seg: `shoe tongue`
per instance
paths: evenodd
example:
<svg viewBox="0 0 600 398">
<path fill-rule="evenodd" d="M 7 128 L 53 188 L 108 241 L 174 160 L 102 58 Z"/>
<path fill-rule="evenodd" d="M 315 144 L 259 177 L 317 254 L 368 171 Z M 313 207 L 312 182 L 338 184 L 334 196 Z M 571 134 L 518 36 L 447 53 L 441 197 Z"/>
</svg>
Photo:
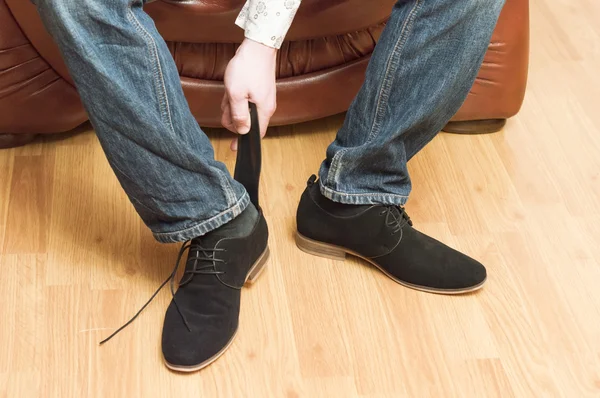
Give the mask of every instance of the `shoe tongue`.
<svg viewBox="0 0 600 398">
<path fill-rule="evenodd" d="M 399 206 L 389 206 L 390 210 L 390 214 L 398 224 L 402 226 L 406 224 L 412 226 L 412 221 L 411 223 L 410 219 L 403 208 Z"/>
</svg>

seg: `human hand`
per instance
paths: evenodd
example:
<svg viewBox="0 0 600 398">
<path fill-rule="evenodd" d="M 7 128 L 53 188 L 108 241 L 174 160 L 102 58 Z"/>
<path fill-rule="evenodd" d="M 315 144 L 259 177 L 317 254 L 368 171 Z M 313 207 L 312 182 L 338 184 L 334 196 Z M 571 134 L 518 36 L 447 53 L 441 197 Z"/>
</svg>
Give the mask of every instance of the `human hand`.
<svg viewBox="0 0 600 398">
<path fill-rule="evenodd" d="M 265 135 L 270 119 L 276 108 L 276 89 L 275 74 L 277 50 L 246 38 L 228 65 L 224 76 L 225 92 L 221 105 L 222 115 L 221 123 L 226 128 L 234 133 L 245 134 L 249 132 L 251 123 L 248 102 L 252 102 L 256 104 L 261 133 L 261 138 Z M 231 150 L 237 150 L 237 139 L 233 139 L 231 146 Z"/>
</svg>

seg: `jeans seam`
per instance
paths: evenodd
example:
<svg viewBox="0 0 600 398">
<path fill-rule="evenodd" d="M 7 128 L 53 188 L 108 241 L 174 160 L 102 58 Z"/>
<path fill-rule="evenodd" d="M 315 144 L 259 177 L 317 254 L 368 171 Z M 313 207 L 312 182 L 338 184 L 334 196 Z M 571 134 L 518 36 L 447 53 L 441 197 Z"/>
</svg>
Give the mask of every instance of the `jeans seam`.
<svg viewBox="0 0 600 398">
<path fill-rule="evenodd" d="M 358 198 L 356 199 L 365 198 L 374 198 L 378 197 L 383 198 L 387 197 L 390 198 L 395 198 L 400 200 L 400 202 L 405 203 L 409 197 L 405 195 L 401 195 L 390 193 L 350 193 L 340 192 L 328 187 L 321 183 L 320 184 L 320 190 L 323 195 L 324 196 L 332 200 L 334 195 L 335 196 L 350 198 Z"/>
<path fill-rule="evenodd" d="M 380 121 L 383 116 L 382 109 L 382 103 L 387 101 L 394 77 L 396 76 L 390 76 L 392 69 L 392 65 L 395 65 L 393 70 L 396 70 L 398 62 L 397 61 L 400 57 L 402 50 L 414 23 L 416 14 L 422 3 L 422 0 L 416 0 L 414 5 L 403 24 L 402 30 L 394 47 L 387 64 L 382 85 L 378 95 L 378 99 L 374 117 L 370 132 L 365 143 L 366 144 L 370 142 L 378 135 L 380 127 Z M 332 185 L 337 185 L 338 178 L 343 155 L 351 148 L 344 148 L 335 154 L 331 162 L 331 166 L 326 181 Z"/>
<path fill-rule="evenodd" d="M 334 193 L 341 196 L 358 197 L 362 197 L 383 196 L 389 196 L 401 198 L 408 198 L 408 196 L 390 193 L 350 193 L 340 192 L 325 186 L 323 186 L 323 189 L 332 193 Z"/>
<path fill-rule="evenodd" d="M 407 17 L 405 21 L 397 41 L 390 55 L 384 75 L 382 86 L 379 93 L 373 123 L 368 137 L 366 143 L 368 143 L 378 135 L 381 123 L 381 119 L 383 118 L 382 103 L 387 103 L 393 80 L 396 77 L 391 74 L 391 72 L 397 69 L 399 59 L 409 34 L 413 26 L 417 11 L 422 3 L 421 0 L 416 0 L 414 5 Z"/>
<path fill-rule="evenodd" d="M 158 50 L 156 42 L 150 33 L 144 28 L 131 9 L 131 3 L 128 12 L 128 17 L 132 22 L 138 31 L 147 38 L 151 47 L 152 56 L 155 61 L 155 69 L 154 73 L 155 77 L 155 82 L 159 104 L 164 117 L 166 115 L 167 122 L 173 134 L 175 135 L 175 130 L 172 122 L 171 113 L 164 76 L 160 62 L 160 58 L 158 54 Z M 228 179 L 221 170 L 216 170 L 216 172 L 223 188 L 228 206 L 233 205 L 236 201 L 235 192 L 229 183 Z"/>
<path fill-rule="evenodd" d="M 153 75 L 154 73 L 155 84 L 159 105 L 164 118 L 166 115 L 166 120 L 173 134 L 175 135 L 175 130 L 172 121 L 166 86 L 158 52 L 158 47 L 152 35 L 145 29 L 132 10 L 132 2 L 131 2 L 127 11 L 127 16 L 139 33 L 146 37 L 147 42 L 146 43 L 150 45 L 151 51 L 151 58 L 155 60 Z"/>
<path fill-rule="evenodd" d="M 338 180 L 338 175 L 341 163 L 341 158 L 350 148 L 344 148 L 337 152 L 334 156 L 331 162 L 330 172 L 327 177 L 327 182 L 332 185 L 337 185 L 336 181 Z"/>
<path fill-rule="evenodd" d="M 221 182 L 221 187 L 224 189 L 227 202 L 228 206 L 232 206 L 236 201 L 236 197 L 235 192 L 231 186 L 229 182 L 226 174 L 220 170 L 215 168 L 217 174 L 219 179 Z"/>
</svg>

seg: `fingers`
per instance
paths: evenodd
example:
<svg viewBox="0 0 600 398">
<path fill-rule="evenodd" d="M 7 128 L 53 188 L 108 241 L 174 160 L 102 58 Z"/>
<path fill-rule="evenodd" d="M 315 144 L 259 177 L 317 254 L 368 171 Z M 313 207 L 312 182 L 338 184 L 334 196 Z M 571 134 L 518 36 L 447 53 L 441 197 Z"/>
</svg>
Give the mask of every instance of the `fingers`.
<svg viewBox="0 0 600 398">
<path fill-rule="evenodd" d="M 228 98 L 226 90 L 223 95 L 220 107 L 223 112 L 228 104 Z"/>
<path fill-rule="evenodd" d="M 229 102 L 227 95 L 225 94 L 222 101 L 221 105 L 222 115 L 221 120 L 221 124 L 227 129 L 232 132 L 237 133 L 231 117 L 231 113 L 230 109 Z"/>
<path fill-rule="evenodd" d="M 275 111 L 276 106 L 265 106 L 264 103 L 257 103 L 257 111 L 260 128 L 260 132 L 261 138 L 265 136 L 271 118 Z M 239 132 L 238 128 L 233 120 L 230 104 L 226 96 L 225 96 L 221 105 L 221 108 L 223 112 L 222 121 L 223 126 L 233 132 Z M 233 152 L 238 150 L 238 139 L 236 138 L 231 141 L 230 148 Z M 248 126 L 246 133 L 249 131 L 251 121 L 248 112 Z"/>
<path fill-rule="evenodd" d="M 232 131 L 233 125 L 231 118 L 231 117 L 228 98 L 226 93 L 224 93 L 221 103 L 221 109 L 222 113 L 221 118 L 221 122 L 222 126 L 226 128 L 231 131 Z"/>
<path fill-rule="evenodd" d="M 248 105 L 248 98 L 246 94 L 229 93 L 229 102 L 231 118 L 236 132 L 240 134 L 246 134 L 249 132 L 251 123 Z"/>
<path fill-rule="evenodd" d="M 232 132 L 237 133 L 231 117 L 231 112 L 228 98 L 227 93 L 225 93 L 222 100 L 221 105 L 222 115 L 221 122 L 223 126 Z M 231 140 L 230 149 L 234 152 L 238 150 L 238 139 L 237 137 Z"/>
</svg>

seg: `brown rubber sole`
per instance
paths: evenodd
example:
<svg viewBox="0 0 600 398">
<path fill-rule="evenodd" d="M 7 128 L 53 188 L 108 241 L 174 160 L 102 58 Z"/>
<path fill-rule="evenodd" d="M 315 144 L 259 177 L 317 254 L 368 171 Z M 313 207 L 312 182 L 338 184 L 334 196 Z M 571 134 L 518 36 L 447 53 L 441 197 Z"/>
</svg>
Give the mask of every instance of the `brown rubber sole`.
<svg viewBox="0 0 600 398">
<path fill-rule="evenodd" d="M 171 364 L 163 358 L 165 365 L 170 369 L 179 372 L 189 373 L 201 370 L 215 361 L 224 354 L 233 342 L 237 334 L 237 329 L 233 336 L 221 350 L 213 356 L 200 364 L 192 366 L 184 366 Z M 266 266 L 270 253 L 268 246 L 259 257 L 249 271 L 246 277 L 245 286 L 251 285 L 256 282 L 266 267 Z"/>
<path fill-rule="evenodd" d="M 342 247 L 313 240 L 302 235 L 296 231 L 296 244 L 299 249 L 309 254 L 344 262 L 348 254 L 362 259 L 370 263 L 391 279 L 400 284 L 406 287 L 420 291 L 437 294 L 452 295 L 462 294 L 472 292 L 481 289 L 486 282 L 487 278 L 478 285 L 462 289 L 438 289 L 422 286 L 412 284 L 398 279 L 389 273 L 371 259 L 365 257 L 357 253 Z"/>
</svg>

